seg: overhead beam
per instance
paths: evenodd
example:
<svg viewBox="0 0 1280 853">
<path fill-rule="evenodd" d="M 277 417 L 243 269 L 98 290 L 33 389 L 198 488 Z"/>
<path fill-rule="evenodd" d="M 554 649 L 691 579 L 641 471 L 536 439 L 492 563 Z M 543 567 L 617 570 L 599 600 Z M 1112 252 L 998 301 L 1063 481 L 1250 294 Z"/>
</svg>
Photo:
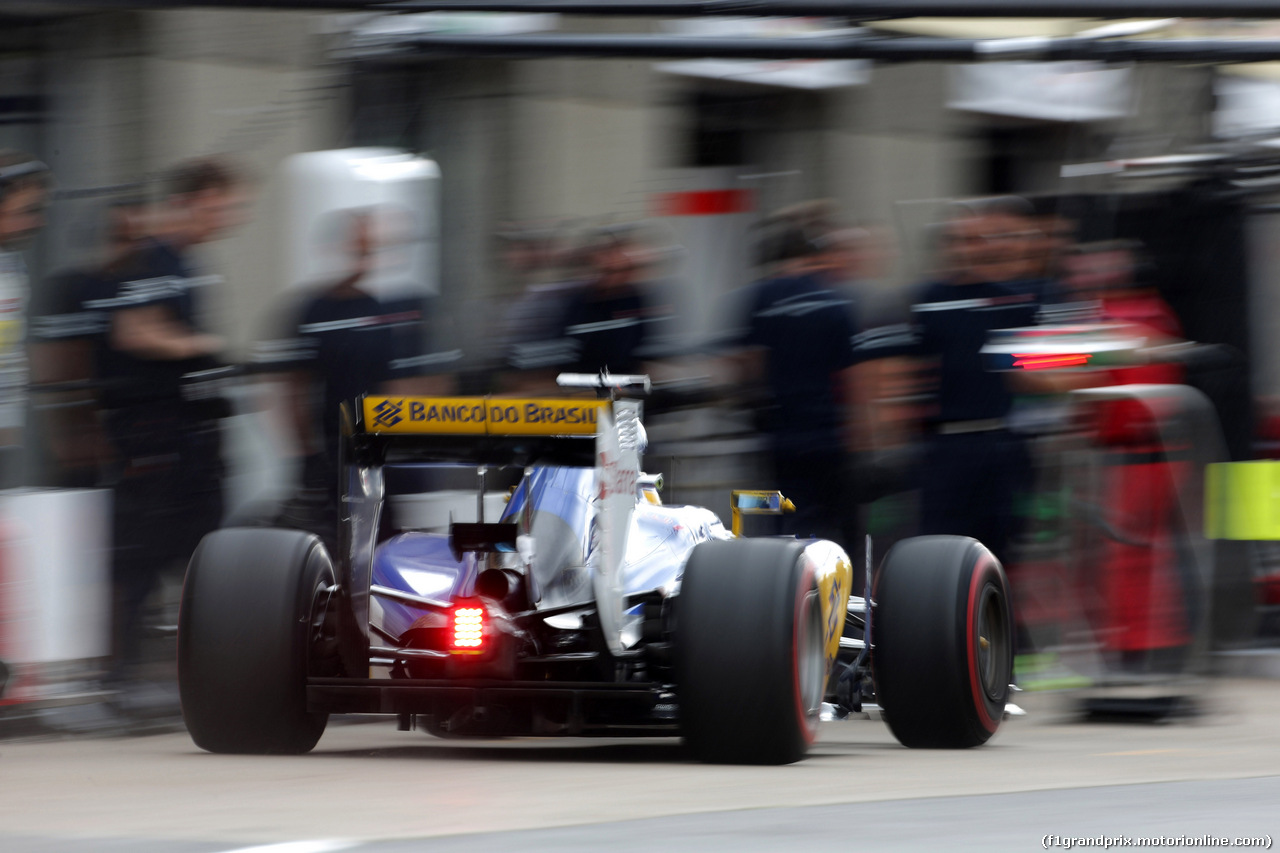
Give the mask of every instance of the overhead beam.
<svg viewBox="0 0 1280 853">
<path fill-rule="evenodd" d="M 1079 38 L 978 40 L 928 37 L 712 38 L 654 35 L 595 35 L 554 33 L 526 35 L 441 35 L 427 34 L 399 37 L 371 46 L 365 57 L 402 59 L 407 56 L 486 55 L 517 57 L 713 58 L 778 60 L 791 59 L 863 59 L 884 62 L 969 62 L 1017 60 L 1034 61 L 1078 60 L 1195 63 L 1248 63 L 1280 60 L 1280 40 L 1244 41 L 1221 39 L 1130 40 L 1099 41 Z"/>
<path fill-rule="evenodd" d="M 546 12 L 550 13 L 644 17 L 702 16 L 813 16 L 850 18 L 862 20 L 925 17 L 971 18 L 1166 18 L 1170 17 L 1211 18 L 1280 18 L 1280 0 L 396 0 L 383 6 L 400 10 L 433 11 Z"/>
<path fill-rule="evenodd" d="M 1081 18 L 1203 17 L 1280 18 L 1280 0 L 389 0 L 185 0 L 0 0 L 0 12 L 46 9 L 132 9 L 235 8 L 286 9 L 321 11 L 400 11 L 525 12 L 638 17 L 672 17 L 722 15 L 753 16 L 829 16 L 862 20 L 922 17 L 979 18 Z"/>
</svg>

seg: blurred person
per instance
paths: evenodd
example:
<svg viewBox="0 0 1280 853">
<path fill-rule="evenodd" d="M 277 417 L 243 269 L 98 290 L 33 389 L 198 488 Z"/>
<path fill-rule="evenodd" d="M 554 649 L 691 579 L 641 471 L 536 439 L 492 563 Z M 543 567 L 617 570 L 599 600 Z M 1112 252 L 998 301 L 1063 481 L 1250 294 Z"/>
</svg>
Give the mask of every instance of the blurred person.
<svg viewBox="0 0 1280 853">
<path fill-rule="evenodd" d="M 1068 283 L 1070 258 L 1076 250 L 1079 222 L 1057 213 L 1037 217 L 1042 237 L 1037 246 L 1037 262 L 1040 277 L 1049 283 L 1041 297 L 1041 323 L 1050 325 L 1092 321 L 1094 317 L 1088 304 Z"/>
<path fill-rule="evenodd" d="M 1196 601 L 1196 582 L 1177 543 L 1184 525 L 1178 495 L 1192 475 L 1186 453 L 1172 421 L 1161 423 L 1171 415 L 1131 398 L 1104 400 L 1091 407 L 1094 445 L 1103 453 L 1103 500 L 1099 501 L 1100 524 L 1106 532 L 1100 555 L 1084 565 L 1098 567 L 1081 580 L 1090 589 L 1100 591 L 1096 621 L 1104 648 L 1126 668 L 1177 668 L 1203 603 Z M 1183 340 L 1179 319 L 1150 283 L 1142 280 L 1142 246 L 1132 241 L 1115 240 L 1079 246 L 1065 258 L 1066 282 L 1073 292 L 1091 301 L 1097 322 L 1122 324 L 1145 336 L 1148 348 Z M 1186 380 L 1183 366 L 1174 362 L 1153 359 L 1145 363 L 1094 372 L 1094 385 L 1178 385 Z"/>
<path fill-rule="evenodd" d="M 1027 469 L 1015 489 L 1012 528 L 1019 550 L 1002 555 L 1013 591 L 1017 655 L 1015 667 L 1020 683 L 1069 683 L 1077 677 L 1062 668 L 1056 654 L 1050 651 L 1060 627 L 1054 592 L 1069 584 L 1066 565 L 1070 548 L 1063 522 L 1069 512 L 1062 499 L 1066 471 L 1063 450 L 1064 437 L 1075 427 L 1074 406 L 1067 392 L 1081 380 L 1049 370 L 1038 376 L 1009 375 L 1008 382 L 1013 399 L 1004 420 L 1009 431 L 1024 448 Z M 1080 319 L 1076 311 L 1065 307 L 1060 264 L 1075 223 L 1057 215 L 1034 215 L 1022 206 L 1006 211 L 1005 230 L 1016 232 L 1018 260 L 1005 275 L 1006 285 L 1017 293 L 1030 295 L 1037 303 L 1036 324 L 1072 323 Z"/>
<path fill-rule="evenodd" d="M 796 505 L 796 514 L 782 517 L 784 530 L 802 536 L 816 536 L 840 542 L 857 552 L 859 532 L 851 496 L 850 453 L 861 441 L 850 414 L 859 398 L 856 388 L 854 341 L 857 331 L 855 307 L 849 293 L 838 290 L 842 244 L 830 231 L 812 233 L 816 223 L 826 229 L 828 218 L 784 212 L 773 232 L 766 234 L 763 259 L 773 267 L 773 274 L 755 286 L 740 343 L 750 353 L 744 363 L 750 373 L 763 378 L 769 397 L 762 426 L 768 438 L 778 488 Z"/>
<path fill-rule="evenodd" d="M 1063 260 L 1064 288 L 1076 300 L 1084 303 L 1098 321 L 1134 324 L 1143 330 L 1156 344 L 1177 341 L 1183 338 L 1181 324 L 1173 310 L 1149 281 L 1142 280 L 1146 265 L 1140 243 L 1128 240 L 1112 240 L 1080 245 L 1067 253 Z M 1129 381 L 1158 381 L 1153 379 Z"/>
<path fill-rule="evenodd" d="M 336 530 L 340 413 L 340 405 L 368 393 L 413 394 L 445 393 L 453 384 L 448 374 L 439 372 L 461 357 L 458 351 L 427 352 L 427 305 L 421 300 L 401 300 L 395 305 L 371 292 L 370 280 L 376 271 L 388 269 L 384 254 L 404 249 L 403 222 L 397 223 L 397 212 L 384 207 L 338 210 L 319 221 L 318 251 L 330 254 L 336 278 L 307 290 L 291 309 L 281 338 L 258 345 L 256 359 L 265 370 L 286 375 L 290 425 L 302 460 L 301 495 L 286 509 L 305 521 L 304 525 L 329 541 Z"/>
<path fill-rule="evenodd" d="M 25 419 L 28 366 L 26 350 L 26 310 L 29 297 L 29 282 L 21 253 L 43 227 L 50 180 L 48 166 L 29 155 L 18 151 L 0 150 L 0 488 L 19 485 L 23 476 L 22 436 Z"/>
<path fill-rule="evenodd" d="M 907 307 L 895 292 L 890 292 L 889 280 L 896 253 L 891 235 L 883 226 L 868 224 L 856 224 L 851 226 L 832 228 L 825 239 L 830 242 L 831 264 L 831 278 L 842 288 L 848 290 L 859 304 L 862 314 L 870 325 L 886 325 L 900 320 L 907 313 Z"/>
<path fill-rule="evenodd" d="M 197 275 L 189 256 L 194 247 L 217 239 L 242 222 L 247 201 L 245 182 L 233 168 L 215 157 L 182 162 L 167 175 L 164 201 L 149 235 L 109 266 L 112 271 L 99 297 L 85 302 L 88 307 L 108 312 L 99 372 L 104 387 L 102 400 L 113 459 L 115 553 L 113 567 L 119 605 L 116 633 L 117 651 L 109 679 L 129 693 L 140 658 L 143 606 L 165 568 L 186 562 L 202 537 L 220 525 L 223 513 L 223 465 L 220 420 L 230 413 L 221 397 L 193 392 L 192 377 L 220 365 L 224 340 L 203 328 L 202 295 L 217 278 Z"/>
<path fill-rule="evenodd" d="M 1034 247 L 1035 278 L 1058 282 L 1063 276 L 1062 264 L 1066 254 L 1075 243 L 1079 225 L 1072 219 L 1059 213 L 1051 213 L 1034 216 L 1035 226 L 1040 236 Z"/>
<path fill-rule="evenodd" d="M 50 486 L 81 487 L 99 485 L 103 466 L 109 462 L 109 446 L 99 420 L 97 382 L 110 321 L 110 310 L 93 306 L 114 288 L 119 265 L 140 247 L 147 234 L 148 202 L 140 195 L 110 201 L 103 215 L 105 232 L 99 256 L 92 264 L 51 276 L 43 289 L 43 308 L 32 318 L 32 385 L 51 388 L 41 399 L 44 416 L 44 440 L 51 456 L 52 470 L 45 479 Z"/>
<path fill-rule="evenodd" d="M 1042 229 L 1041 219 L 1035 215 L 1033 206 L 1025 199 L 1017 196 L 998 196 L 976 200 L 972 204 L 981 206 L 983 216 L 987 218 L 992 240 L 998 241 L 999 260 L 989 265 L 985 275 L 991 282 L 998 282 L 1017 293 L 1028 293 L 1040 304 L 1057 300 L 1057 289 L 1045 253 L 1051 242 Z"/>
<path fill-rule="evenodd" d="M 1057 214 L 1021 216 L 1005 226 L 1025 229 L 1021 247 L 1022 261 L 1009 279 L 1009 286 L 1018 292 L 1031 294 L 1038 304 L 1037 324 L 1056 325 L 1089 321 L 1088 315 L 1065 288 L 1063 280 L 1065 259 L 1076 230 L 1075 222 Z M 1029 437 L 1032 442 L 1043 444 L 1039 439 L 1060 433 L 1069 428 L 1071 406 L 1054 383 L 1044 383 L 1040 386 L 1033 384 L 1017 391 L 1009 420 L 1014 431 Z M 1036 462 L 1050 464 L 1038 466 L 1037 476 L 1052 470 L 1052 461 L 1037 453 Z"/>
<path fill-rule="evenodd" d="M 835 234 L 841 227 L 839 208 L 834 200 L 826 198 L 806 200 L 785 206 L 774 212 L 770 219 L 781 227 L 780 238 L 784 242 L 789 239 L 787 233 L 789 229 L 797 229 L 810 238 L 826 237 Z M 834 264 L 839 262 L 838 256 L 833 252 L 832 256 L 826 259 L 827 263 Z"/>
<path fill-rule="evenodd" d="M 1041 252 L 1041 246 L 1045 239 L 1030 203 L 1019 197 L 1009 197 L 989 202 L 993 209 L 991 213 L 1000 219 L 1003 238 L 1007 243 L 1005 251 L 1007 257 L 1005 270 L 1000 277 L 1008 282 L 1022 282 L 1030 284 L 1042 284 L 1044 268 Z"/>
<path fill-rule="evenodd" d="M 883 227 L 872 225 L 856 225 L 832 231 L 825 239 L 830 245 L 832 267 L 830 275 L 838 291 L 845 293 L 856 307 L 856 315 L 862 327 L 879 329 L 900 328 L 909 314 L 908 300 L 887 282 L 894 255 L 891 238 Z M 869 452 L 901 444 L 904 437 L 899 429 L 903 420 L 900 415 L 881 406 L 879 401 L 900 395 L 901 383 L 910 376 L 910 362 L 904 357 L 863 360 L 855 367 L 857 378 L 854 384 L 862 398 L 850 401 L 858 426 L 854 442 L 860 451 Z"/>
<path fill-rule="evenodd" d="M 588 263 L 575 263 L 569 252 L 557 248 L 557 236 L 532 226 L 507 230 L 499 234 L 504 271 L 519 292 L 507 302 L 495 339 L 493 358 L 520 373 L 535 369 L 544 356 L 547 342 L 555 342 L 570 297 L 589 275 Z M 555 378 L 544 376 L 541 380 L 543 384 Z"/>
<path fill-rule="evenodd" d="M 871 534 L 876 555 L 882 555 L 898 541 L 917 533 L 921 447 L 919 439 L 922 400 L 927 399 L 927 380 L 916 357 L 903 350 L 903 345 L 911 342 L 909 291 L 887 282 L 895 254 L 890 234 L 881 226 L 861 225 L 838 232 L 849 244 L 843 257 L 861 327 L 854 343 L 857 364 L 851 370 L 852 388 L 857 398 L 845 402 L 850 408 L 848 445 L 853 451 L 850 464 L 851 493 L 858 506 L 857 518 L 865 532 Z M 868 354 L 883 349 L 875 358 Z"/>
<path fill-rule="evenodd" d="M 527 341 L 512 348 L 508 362 L 510 367 L 526 373 L 514 382 L 525 389 L 553 388 L 555 375 L 561 372 L 598 374 L 604 371 L 617 375 L 647 373 L 649 360 L 654 356 L 654 323 L 664 319 L 665 309 L 655 306 L 642 279 L 648 258 L 631 227 L 602 228 L 593 234 L 579 255 L 587 264 L 586 278 L 564 295 L 561 314 L 554 334 L 542 340 Z"/>
<path fill-rule="evenodd" d="M 921 533 L 971 536 L 981 541 L 1000 559 L 1008 565 L 1008 548 L 1015 529 L 1014 502 L 1030 463 L 1023 441 L 1009 430 L 1007 420 L 1014 397 L 1007 376 L 986 370 L 980 353 L 992 330 L 1034 325 L 1038 305 L 1033 295 L 1009 286 L 1024 269 L 1023 240 L 1015 230 L 1023 223 L 1003 205 L 976 201 L 957 205 L 945 225 L 943 235 L 949 273 L 942 279 L 926 285 L 913 307 L 913 341 L 915 352 L 932 360 L 936 381 L 936 405 L 927 427 L 921 501 Z"/>
<path fill-rule="evenodd" d="M 567 301 L 563 322 L 564 339 L 571 342 L 574 359 L 570 369 L 580 373 L 598 373 L 602 371 L 618 374 L 642 373 L 646 342 L 650 336 L 650 325 L 654 317 L 639 283 L 639 275 L 643 267 L 640 247 L 626 231 L 609 230 L 598 235 L 590 251 L 593 274 L 585 286 L 574 292 Z"/>
<path fill-rule="evenodd" d="M 453 316 L 443 311 L 436 296 L 425 292 L 414 268 L 414 255 L 424 239 L 421 223 L 410 209 L 401 204 L 381 203 L 372 208 L 371 262 L 363 284 L 383 302 L 383 321 L 390 327 L 397 356 L 390 364 L 393 375 L 382 389 L 392 394 L 421 395 L 453 393 L 458 381 L 458 371 L 465 360 L 463 350 L 449 345 L 459 337 L 452 325 Z"/>
<path fill-rule="evenodd" d="M 496 234 L 502 266 L 512 289 L 522 289 L 527 286 L 554 282 L 559 276 L 565 253 L 561 223 L 551 222 L 512 222 L 504 225 Z"/>
<path fill-rule="evenodd" d="M 912 319 L 907 329 L 867 336 L 859 346 L 860 357 L 913 355 L 924 358 L 934 380 L 934 407 L 925 422 L 920 473 L 920 534 L 969 536 L 983 543 L 1007 567 L 1011 566 L 1010 546 L 1018 526 L 1017 497 L 1031 487 L 1031 458 L 1023 438 L 1009 428 L 1014 389 L 1008 376 L 988 370 L 980 352 L 994 330 L 1034 325 L 1038 309 L 1036 297 L 1026 286 L 1028 236 L 1024 232 L 1026 210 L 1013 199 L 959 201 L 952 207 L 939 235 L 945 274 L 923 286 L 912 308 Z M 1026 631 L 1019 626 L 1018 647 L 1026 646 Z"/>
</svg>

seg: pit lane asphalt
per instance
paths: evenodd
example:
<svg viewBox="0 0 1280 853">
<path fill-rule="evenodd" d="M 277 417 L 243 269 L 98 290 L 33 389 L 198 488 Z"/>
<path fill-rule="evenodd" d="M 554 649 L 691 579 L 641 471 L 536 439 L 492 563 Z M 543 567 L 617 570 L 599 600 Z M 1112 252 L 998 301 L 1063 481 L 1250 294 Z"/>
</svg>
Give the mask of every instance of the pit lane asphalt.
<svg viewBox="0 0 1280 853">
<path fill-rule="evenodd" d="M 217 853 L 286 842 L 269 853 L 533 850 L 790 850 L 830 844 L 866 850 L 1040 850 L 1043 835 L 1280 835 L 1280 683 L 1273 681 L 1211 681 L 1203 687 L 1213 706 L 1201 717 L 1162 724 L 1081 722 L 1066 715 L 1064 694 L 1021 695 L 1030 717 L 1012 722 L 985 748 L 960 752 L 910 751 L 896 745 L 883 723 L 861 720 L 827 725 L 809 760 L 789 767 L 713 767 L 691 763 L 674 740 L 566 740 L 440 741 L 418 732 L 396 732 L 393 724 L 331 726 L 314 753 L 303 757 L 211 756 L 198 751 L 184 735 L 0 743 L 0 849 L 8 853 L 162 853 Z"/>
</svg>

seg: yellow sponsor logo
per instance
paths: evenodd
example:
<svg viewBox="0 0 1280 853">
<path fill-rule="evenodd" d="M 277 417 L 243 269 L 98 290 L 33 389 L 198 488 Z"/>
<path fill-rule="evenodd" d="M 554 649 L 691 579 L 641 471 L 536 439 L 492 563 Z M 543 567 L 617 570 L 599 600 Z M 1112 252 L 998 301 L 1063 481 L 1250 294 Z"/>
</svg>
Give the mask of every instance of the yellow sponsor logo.
<svg viewBox="0 0 1280 853">
<path fill-rule="evenodd" d="M 492 435 L 593 435 L 596 430 L 597 414 L 605 402 L 590 400 L 523 399 L 478 397 L 454 397 L 442 398 L 377 396 L 365 398 L 363 403 L 366 432 L 382 434 Z"/>
<path fill-rule="evenodd" d="M 492 397 L 489 401 L 489 434 L 540 435 L 595 435 L 598 411 L 605 405 L 604 401 L 585 400 L 529 399 L 512 400 Z"/>
<path fill-rule="evenodd" d="M 372 433 L 417 434 L 486 435 L 487 399 L 482 397 L 466 398 L 366 397 L 364 401 L 365 430 Z"/>
</svg>

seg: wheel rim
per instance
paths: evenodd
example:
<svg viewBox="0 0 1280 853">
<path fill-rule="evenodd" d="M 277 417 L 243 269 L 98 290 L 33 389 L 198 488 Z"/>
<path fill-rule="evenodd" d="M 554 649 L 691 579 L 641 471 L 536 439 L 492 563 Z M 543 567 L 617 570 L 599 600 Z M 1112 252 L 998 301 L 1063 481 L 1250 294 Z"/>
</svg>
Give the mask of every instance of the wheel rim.
<svg viewBox="0 0 1280 853">
<path fill-rule="evenodd" d="M 819 605 L 817 591 L 812 591 L 803 598 L 800 615 L 800 636 L 797 645 L 797 666 L 799 675 L 800 704 L 807 718 L 816 718 L 820 711 L 825 689 L 825 655 L 823 646 L 821 609 Z"/>
<path fill-rule="evenodd" d="M 307 666 L 308 673 L 314 675 L 331 674 L 327 672 L 336 658 L 337 647 L 335 602 L 338 586 L 322 578 L 317 584 L 313 593 L 308 621 Z"/>
<path fill-rule="evenodd" d="M 1009 677 L 1007 662 L 1009 658 L 1009 630 L 1003 598 L 994 586 L 988 585 L 982 591 L 978 614 L 977 647 L 977 658 L 980 682 L 984 692 L 990 701 L 998 701 L 1007 687 Z"/>
</svg>

